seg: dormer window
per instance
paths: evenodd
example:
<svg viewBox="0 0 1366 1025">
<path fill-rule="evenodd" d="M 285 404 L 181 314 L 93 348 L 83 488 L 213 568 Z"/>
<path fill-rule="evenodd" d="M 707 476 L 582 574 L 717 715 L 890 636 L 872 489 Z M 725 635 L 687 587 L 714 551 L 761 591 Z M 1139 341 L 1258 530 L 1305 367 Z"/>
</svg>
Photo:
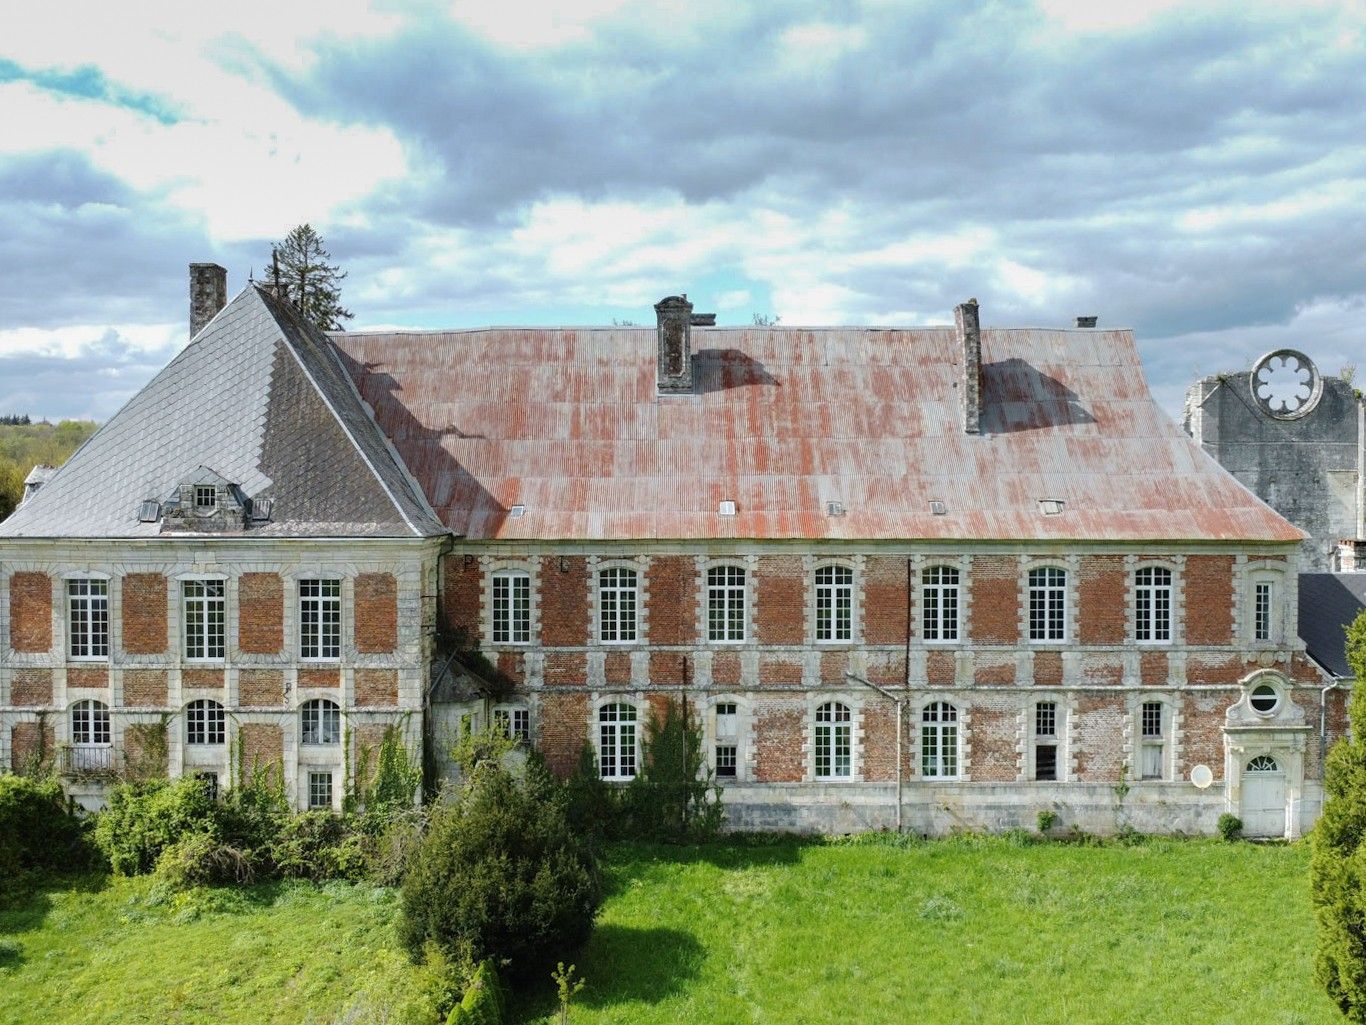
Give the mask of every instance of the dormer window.
<svg viewBox="0 0 1366 1025">
<path fill-rule="evenodd" d="M 217 507 L 217 488 L 213 485 L 205 485 L 201 484 L 194 487 L 194 505 L 196 512 L 207 513 L 214 511 Z"/>
</svg>

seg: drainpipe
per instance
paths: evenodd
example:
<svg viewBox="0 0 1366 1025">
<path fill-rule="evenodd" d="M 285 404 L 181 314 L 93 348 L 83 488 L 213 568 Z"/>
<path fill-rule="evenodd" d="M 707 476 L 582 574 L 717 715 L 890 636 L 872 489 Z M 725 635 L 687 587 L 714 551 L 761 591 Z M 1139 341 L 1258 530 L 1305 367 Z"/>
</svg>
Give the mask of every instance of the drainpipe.
<svg viewBox="0 0 1366 1025">
<path fill-rule="evenodd" d="M 1320 705 L 1319 728 L 1320 737 L 1319 758 L 1319 777 L 1321 785 L 1324 779 L 1326 758 L 1326 700 L 1328 692 L 1335 689 L 1339 686 L 1339 682 L 1335 677 L 1329 684 L 1320 690 Z"/>
<path fill-rule="evenodd" d="M 846 671 L 845 677 L 868 687 L 892 701 L 895 707 L 896 723 L 896 739 L 895 743 L 896 763 L 896 793 L 895 824 L 898 835 L 902 832 L 903 762 L 902 756 L 903 736 L 903 698 L 899 697 L 882 687 L 854 673 Z"/>
</svg>

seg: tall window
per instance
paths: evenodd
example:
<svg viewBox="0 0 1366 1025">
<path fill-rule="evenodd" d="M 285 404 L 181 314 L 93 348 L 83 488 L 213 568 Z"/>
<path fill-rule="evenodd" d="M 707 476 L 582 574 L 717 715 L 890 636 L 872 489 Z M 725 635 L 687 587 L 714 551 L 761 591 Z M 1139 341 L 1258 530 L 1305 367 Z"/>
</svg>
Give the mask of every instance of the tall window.
<svg viewBox="0 0 1366 1025">
<path fill-rule="evenodd" d="M 1141 779 L 1160 779 L 1164 777 L 1165 751 L 1165 739 L 1163 705 L 1159 702 L 1144 702 L 1141 707 Z"/>
<path fill-rule="evenodd" d="M 220 660 L 224 658 L 225 618 L 225 582 L 221 580 L 187 580 L 182 582 L 184 637 L 184 655 L 187 660 Z"/>
<path fill-rule="evenodd" d="M 1171 622 L 1172 608 L 1172 575 L 1170 570 L 1158 567 L 1144 567 L 1135 573 L 1135 640 L 1141 642 L 1170 642 L 1172 638 Z"/>
<path fill-rule="evenodd" d="M 308 809 L 313 810 L 330 810 L 333 806 L 333 774 L 329 771 L 309 771 L 308 776 Z"/>
<path fill-rule="evenodd" d="M 305 579 L 299 581 L 300 659 L 319 661 L 339 660 L 341 653 L 341 581 L 334 579 Z"/>
<path fill-rule="evenodd" d="M 921 740 L 921 755 L 922 775 L 926 777 L 953 778 L 958 776 L 958 712 L 954 706 L 945 702 L 933 702 L 922 711 Z"/>
<path fill-rule="evenodd" d="M 733 702 L 718 702 L 715 706 L 715 738 L 714 759 L 715 773 L 718 778 L 735 779 L 738 775 L 738 724 L 737 705 Z"/>
<path fill-rule="evenodd" d="M 628 780 L 635 777 L 637 770 L 637 713 L 634 707 L 624 702 L 604 705 L 599 711 L 599 765 L 602 778 L 612 780 Z"/>
<path fill-rule="evenodd" d="M 634 569 L 614 567 L 599 571 L 599 600 L 600 640 L 604 643 L 634 643 L 637 639 L 638 575 Z"/>
<path fill-rule="evenodd" d="M 1273 583 L 1269 581 L 1255 581 L 1254 586 L 1253 635 L 1255 641 L 1272 641 L 1272 633 Z"/>
<path fill-rule="evenodd" d="M 1028 577 L 1029 617 L 1029 635 L 1031 641 L 1063 641 L 1066 637 L 1066 571 L 1056 567 L 1030 569 Z"/>
<path fill-rule="evenodd" d="M 74 745 L 93 746 L 109 745 L 111 741 L 109 709 L 106 704 L 97 700 L 83 700 L 72 706 L 71 713 L 71 740 Z"/>
<path fill-rule="evenodd" d="M 223 705 L 216 701 L 204 699 L 191 702 L 186 708 L 186 742 L 190 745 L 216 745 L 225 743 L 225 713 Z"/>
<path fill-rule="evenodd" d="M 708 640 L 726 642 L 745 641 L 745 594 L 746 572 L 743 568 L 727 566 L 709 568 L 707 577 L 708 589 Z"/>
<path fill-rule="evenodd" d="M 315 699 L 304 703 L 301 708 L 301 743 L 307 745 L 330 745 L 339 744 L 341 740 L 340 715 L 339 705 L 329 699 Z"/>
<path fill-rule="evenodd" d="M 529 708 L 515 706 L 506 706 L 493 709 L 493 720 L 496 728 L 504 737 L 525 743 L 529 743 L 531 738 L 530 731 Z"/>
<path fill-rule="evenodd" d="M 816 709 L 814 732 L 815 746 L 815 774 L 817 779 L 838 779 L 852 777 L 852 718 L 850 709 L 840 702 L 827 702 Z"/>
<path fill-rule="evenodd" d="M 69 654 L 72 659 L 103 659 L 108 657 L 108 582 L 101 579 L 71 579 L 67 583 Z"/>
<path fill-rule="evenodd" d="M 494 574 L 492 581 L 492 641 L 496 644 L 525 644 L 530 642 L 530 577 L 525 571 L 502 571 Z"/>
<path fill-rule="evenodd" d="M 945 566 L 927 567 L 922 574 L 922 623 L 924 640 L 944 642 L 959 640 L 959 594 L 960 574 L 957 568 Z"/>
<path fill-rule="evenodd" d="M 815 632 L 817 641 L 851 641 L 853 636 L 852 623 L 853 601 L 853 570 L 842 566 L 825 566 L 817 569 L 815 576 Z"/>
<path fill-rule="evenodd" d="M 1034 708 L 1034 744 L 1035 780 L 1058 780 L 1058 711 L 1056 702 L 1037 702 Z"/>
</svg>

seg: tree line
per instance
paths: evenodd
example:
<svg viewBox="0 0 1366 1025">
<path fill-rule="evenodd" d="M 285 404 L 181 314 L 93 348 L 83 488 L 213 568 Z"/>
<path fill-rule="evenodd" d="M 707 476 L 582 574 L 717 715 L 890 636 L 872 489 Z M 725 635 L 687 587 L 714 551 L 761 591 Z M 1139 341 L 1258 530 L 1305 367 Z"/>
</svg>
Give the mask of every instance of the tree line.
<svg viewBox="0 0 1366 1025">
<path fill-rule="evenodd" d="M 64 420 L 54 425 L 46 422 L 33 423 L 27 414 L 9 414 L 0 417 L 0 519 L 4 519 L 16 508 L 23 496 L 25 478 L 36 465 L 60 466 L 95 430 L 98 425 L 91 421 Z"/>
</svg>

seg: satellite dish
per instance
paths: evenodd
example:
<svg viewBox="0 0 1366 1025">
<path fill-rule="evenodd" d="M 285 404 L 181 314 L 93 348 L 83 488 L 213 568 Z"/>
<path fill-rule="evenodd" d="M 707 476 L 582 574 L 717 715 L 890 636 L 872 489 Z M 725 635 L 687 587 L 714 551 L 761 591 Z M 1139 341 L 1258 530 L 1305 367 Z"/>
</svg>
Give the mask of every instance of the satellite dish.
<svg viewBox="0 0 1366 1025">
<path fill-rule="evenodd" d="M 1199 789 L 1207 789 L 1212 783 L 1214 778 L 1211 770 L 1208 765 L 1201 764 L 1193 767 L 1190 774 L 1191 782 Z"/>
</svg>

